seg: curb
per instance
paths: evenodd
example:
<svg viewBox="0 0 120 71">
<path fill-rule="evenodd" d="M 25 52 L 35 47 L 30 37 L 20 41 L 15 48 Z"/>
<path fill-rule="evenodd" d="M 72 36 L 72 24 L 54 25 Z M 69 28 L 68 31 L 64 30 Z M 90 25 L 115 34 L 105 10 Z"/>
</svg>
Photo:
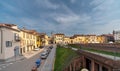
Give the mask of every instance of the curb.
<svg viewBox="0 0 120 71">
<path fill-rule="evenodd" d="M 53 61 L 52 70 L 53 71 L 54 71 L 54 67 L 56 56 L 56 49 L 55 49 L 55 53 Z M 54 47 L 56 48 L 58 47 Z"/>
</svg>

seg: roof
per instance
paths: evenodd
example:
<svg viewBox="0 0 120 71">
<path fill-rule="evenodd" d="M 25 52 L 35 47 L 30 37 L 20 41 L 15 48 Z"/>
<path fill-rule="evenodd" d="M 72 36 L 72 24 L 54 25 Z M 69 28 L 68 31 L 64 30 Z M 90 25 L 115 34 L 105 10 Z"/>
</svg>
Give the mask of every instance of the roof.
<svg viewBox="0 0 120 71">
<path fill-rule="evenodd" d="M 113 34 L 104 34 L 101 36 L 112 36 L 113 38 Z"/>
<path fill-rule="evenodd" d="M 69 36 L 65 36 L 64 38 L 71 38 Z"/>
<path fill-rule="evenodd" d="M 18 26 L 14 24 L 10 24 L 0 23 L 0 26 L 7 26 L 11 27 L 14 26 Z"/>
<path fill-rule="evenodd" d="M 21 31 L 31 34 L 37 34 L 39 33 L 35 30 L 31 30 L 25 29 L 20 29 Z"/>
<path fill-rule="evenodd" d="M 12 28 L 17 25 L 13 24 L 8 24 L 0 23 L 0 27 L 4 27 L 12 30 L 20 32 L 21 31 L 17 28 Z"/>
<path fill-rule="evenodd" d="M 55 33 L 57 34 L 53 34 L 56 35 L 65 35 L 62 33 Z"/>
</svg>

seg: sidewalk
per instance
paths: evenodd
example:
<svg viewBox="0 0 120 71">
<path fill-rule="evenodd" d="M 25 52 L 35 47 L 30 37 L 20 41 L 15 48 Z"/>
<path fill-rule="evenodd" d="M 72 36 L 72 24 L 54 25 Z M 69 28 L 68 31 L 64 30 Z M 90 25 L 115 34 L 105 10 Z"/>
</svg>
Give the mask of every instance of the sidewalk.
<svg viewBox="0 0 120 71">
<path fill-rule="evenodd" d="M 24 54 L 23 55 L 24 57 L 28 59 L 41 52 L 45 49 L 43 48 L 38 51 L 31 51 Z"/>
<path fill-rule="evenodd" d="M 38 51 L 32 51 L 25 53 L 22 55 L 16 56 L 15 58 L 15 56 L 11 58 L 4 61 L 0 61 L 0 65 L 3 64 L 7 63 L 14 62 L 21 60 L 28 59 L 39 53 L 45 49 L 43 48 Z"/>
<path fill-rule="evenodd" d="M 56 47 L 55 44 L 51 51 L 49 55 L 45 61 L 45 62 L 42 67 L 43 68 L 39 68 L 38 71 L 53 71 L 53 68 L 55 56 L 56 54 L 55 55 L 56 51 Z"/>
</svg>

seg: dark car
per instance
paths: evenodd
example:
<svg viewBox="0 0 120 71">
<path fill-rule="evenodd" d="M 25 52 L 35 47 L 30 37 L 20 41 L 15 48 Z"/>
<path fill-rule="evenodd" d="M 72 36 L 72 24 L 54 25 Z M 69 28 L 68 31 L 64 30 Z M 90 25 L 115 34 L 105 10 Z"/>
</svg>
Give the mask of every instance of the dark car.
<svg viewBox="0 0 120 71">
<path fill-rule="evenodd" d="M 52 47 L 54 46 L 49 46 L 50 49 L 54 48 Z"/>
<path fill-rule="evenodd" d="M 39 46 L 40 49 L 44 48 L 44 46 Z"/>
<path fill-rule="evenodd" d="M 50 53 L 51 49 L 49 48 L 47 48 L 48 53 Z"/>
</svg>

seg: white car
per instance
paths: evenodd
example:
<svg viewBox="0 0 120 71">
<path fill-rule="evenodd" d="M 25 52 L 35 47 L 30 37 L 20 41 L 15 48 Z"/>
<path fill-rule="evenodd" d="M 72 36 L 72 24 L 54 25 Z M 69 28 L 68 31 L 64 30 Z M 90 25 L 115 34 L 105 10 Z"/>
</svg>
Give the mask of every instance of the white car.
<svg viewBox="0 0 120 71">
<path fill-rule="evenodd" d="M 39 48 L 35 48 L 34 51 L 39 51 L 41 49 Z"/>
<path fill-rule="evenodd" d="M 43 52 L 42 52 L 40 56 L 42 60 L 43 59 L 46 59 L 48 55 L 49 54 L 45 51 Z"/>
</svg>

